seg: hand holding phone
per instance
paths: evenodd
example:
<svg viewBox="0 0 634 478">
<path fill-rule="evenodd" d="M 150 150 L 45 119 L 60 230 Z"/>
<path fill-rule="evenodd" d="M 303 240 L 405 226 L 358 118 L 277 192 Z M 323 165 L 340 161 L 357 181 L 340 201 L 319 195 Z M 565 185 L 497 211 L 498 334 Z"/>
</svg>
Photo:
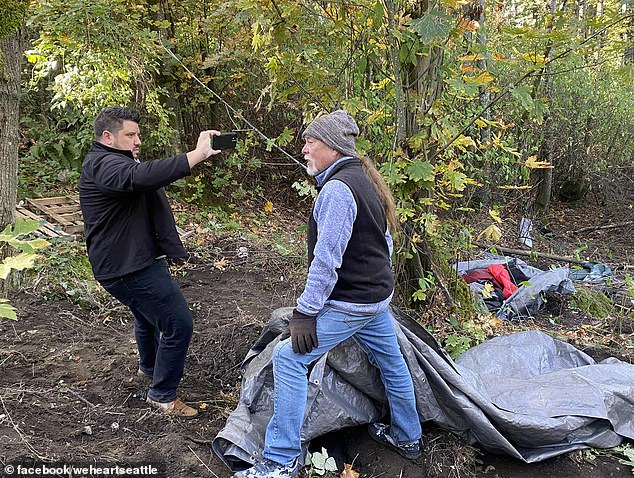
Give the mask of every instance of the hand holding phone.
<svg viewBox="0 0 634 478">
<path fill-rule="evenodd" d="M 218 135 L 212 136 L 212 149 L 217 150 L 221 150 L 232 149 L 236 147 L 237 141 L 237 132 L 230 132 Z"/>
</svg>

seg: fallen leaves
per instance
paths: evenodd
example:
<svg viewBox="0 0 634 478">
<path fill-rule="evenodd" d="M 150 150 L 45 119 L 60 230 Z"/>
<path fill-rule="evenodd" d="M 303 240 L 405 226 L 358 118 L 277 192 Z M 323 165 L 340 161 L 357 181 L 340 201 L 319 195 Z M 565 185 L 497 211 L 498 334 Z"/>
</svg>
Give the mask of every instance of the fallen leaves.
<svg viewBox="0 0 634 478">
<path fill-rule="evenodd" d="M 344 469 L 342 472 L 340 476 L 340 478 L 359 478 L 359 473 L 353 469 L 351 464 L 346 464 L 344 465 Z"/>
</svg>

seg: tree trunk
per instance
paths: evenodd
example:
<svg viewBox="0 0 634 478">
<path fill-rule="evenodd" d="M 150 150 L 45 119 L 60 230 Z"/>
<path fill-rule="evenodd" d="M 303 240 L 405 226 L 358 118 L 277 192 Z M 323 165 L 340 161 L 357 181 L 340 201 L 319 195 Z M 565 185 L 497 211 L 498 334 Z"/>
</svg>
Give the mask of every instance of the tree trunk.
<svg viewBox="0 0 634 478">
<path fill-rule="evenodd" d="M 549 76 L 550 70 L 550 64 L 547 64 L 543 70 L 546 78 L 546 89 L 549 106 L 549 111 L 544 120 L 544 136 L 540 156 L 544 158 L 548 163 L 553 164 L 554 130 L 552 109 L 554 102 L 554 79 Z M 537 190 L 535 202 L 535 211 L 538 216 L 544 215 L 549 211 L 552 193 L 553 181 L 553 168 L 547 168 L 536 170 L 537 180 Z M 556 0 L 550 0 L 550 16 L 548 24 L 548 32 L 552 31 L 553 27 L 554 18 L 557 11 L 557 5 Z M 549 41 L 545 56 L 546 59 L 550 59 L 552 52 L 552 42 Z"/>
<path fill-rule="evenodd" d="M 397 122 L 396 129 L 396 144 L 404 147 L 407 139 L 407 120 L 406 116 L 407 108 L 403 85 L 402 72 L 398 54 L 399 50 L 399 46 L 398 39 L 392 35 L 389 36 L 390 46 L 389 50 L 390 54 L 390 63 L 395 81 L 396 111 Z M 389 28 L 391 30 L 395 29 L 394 20 L 396 9 L 393 1 L 386 1 L 386 10 Z"/>
<path fill-rule="evenodd" d="M 0 229 L 13 222 L 15 217 L 17 186 L 18 158 L 19 119 L 20 77 L 21 60 L 23 53 L 23 41 L 21 32 L 16 32 L 0 39 Z"/>
<path fill-rule="evenodd" d="M 409 61 L 402 62 L 399 58 L 400 41 L 393 35 L 389 35 L 390 66 L 395 80 L 396 114 L 397 122 L 395 143 L 408 153 L 412 153 L 406 140 L 419 132 L 423 117 L 441 95 L 443 84 L 438 75 L 444 58 L 443 48 L 433 47 L 428 55 L 418 55 L 415 66 Z M 403 273 L 398 282 L 404 286 L 403 296 L 409 301 L 413 292 L 418 289 L 418 279 L 424 277 L 427 272 L 432 272 L 436 277 L 437 284 L 444 285 L 444 280 L 438 271 L 434 269 L 430 248 L 424 231 L 417 231 L 411 220 L 403 225 L 408 247 L 413 257 L 405 261 Z M 405 13 L 413 18 L 420 18 L 430 13 L 431 5 L 427 0 L 420 0 L 406 4 Z M 394 29 L 394 19 L 397 12 L 397 2 L 385 1 L 386 9 L 390 32 Z M 416 232 L 420 234 L 420 243 L 414 247 L 408 242 Z M 428 143 L 423 155 L 432 155 L 437 145 Z M 420 199 L 420 196 L 429 192 L 421 190 L 414 199 Z M 454 302 L 448 295 L 448 303 Z M 447 291 L 443 285 L 442 290 Z"/>
<path fill-rule="evenodd" d="M 625 47 L 623 59 L 623 64 L 626 65 L 634 63 L 634 16 L 631 16 L 629 19 L 628 24 L 625 31 Z M 626 15 L 634 15 L 634 4 L 634 0 L 625 0 L 626 11 Z"/>
<path fill-rule="evenodd" d="M 478 4 L 481 10 L 478 20 L 480 27 L 476 35 L 476 43 L 482 46 L 482 50 L 486 51 L 487 43 L 485 23 L 486 19 L 485 14 L 485 0 L 478 0 Z M 487 87 L 480 87 L 480 102 L 482 106 L 487 108 L 483 116 L 487 120 L 491 120 L 491 111 L 488 107 L 490 103 L 490 89 Z M 491 129 L 489 125 L 487 128 L 481 128 L 481 141 L 485 143 L 489 142 Z M 483 71 L 487 71 L 487 63 L 485 58 L 477 61 L 477 66 Z"/>
<path fill-rule="evenodd" d="M 18 152 L 19 124 L 20 68 L 23 51 L 23 44 L 21 32 L 19 32 L 0 38 L 0 231 L 4 229 L 6 225 L 14 222 L 17 190 Z M 0 296 L 6 298 L 8 282 L 0 279 Z M 0 247 L 0 262 L 5 258 L 8 252 L 6 247 Z"/>
</svg>

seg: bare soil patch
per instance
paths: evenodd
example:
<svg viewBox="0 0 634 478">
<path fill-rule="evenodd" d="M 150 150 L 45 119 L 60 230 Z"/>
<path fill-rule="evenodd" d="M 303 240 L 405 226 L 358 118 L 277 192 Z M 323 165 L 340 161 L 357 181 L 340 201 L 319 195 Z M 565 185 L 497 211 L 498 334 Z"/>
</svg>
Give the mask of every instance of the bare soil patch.
<svg viewBox="0 0 634 478">
<path fill-rule="evenodd" d="M 27 291 L 15 292 L 10 298 L 20 313 L 18 322 L 0 321 L 0 463 L 11 463 L 158 464 L 163 478 L 231 476 L 208 444 L 222 427 L 239 396 L 240 363 L 274 308 L 293 304 L 299 285 L 284 257 L 268 252 L 265 261 L 255 256 L 239 257 L 239 243 L 219 245 L 218 256 L 174 271 L 195 317 L 195 332 L 179 394 L 200 409 L 200 417 L 190 421 L 168 420 L 150 409 L 142 399 L 145 385 L 135 376 L 137 361 L 132 331 L 132 318 L 126 309 L 113 301 L 109 310 L 86 311 L 66 301 L 48 301 Z M 503 456 L 490 455 L 468 445 L 448 433 L 426 425 L 425 432 L 427 447 L 424 458 L 413 464 L 368 439 L 364 427 L 340 431 L 313 442 L 314 450 L 324 445 L 340 464 L 351 462 L 362 477 L 454 477 L 529 478 L 558 477 L 590 478 L 601 477 L 631 478 L 632 470 L 610 455 L 589 456 L 580 451 L 536 464 L 525 464 Z M 587 255 L 618 263 L 622 270 L 631 267 L 631 228 L 617 228 L 608 232 L 592 232 L 579 238 L 571 231 L 603 221 L 624 221 L 631 217 L 630 196 L 620 206 L 555 204 L 548 225 L 553 235 L 537 235 L 536 246 L 560 254 L 572 254 L 582 240 L 588 244 Z M 598 340 L 603 326 L 606 336 L 632 336 L 631 321 L 617 333 L 605 323 L 571 308 L 567 300 L 553 299 L 536 320 L 523 322 L 522 327 L 538 328 L 577 345 L 598 360 L 612 355 L 632 363 L 632 346 L 617 339 Z"/>
</svg>

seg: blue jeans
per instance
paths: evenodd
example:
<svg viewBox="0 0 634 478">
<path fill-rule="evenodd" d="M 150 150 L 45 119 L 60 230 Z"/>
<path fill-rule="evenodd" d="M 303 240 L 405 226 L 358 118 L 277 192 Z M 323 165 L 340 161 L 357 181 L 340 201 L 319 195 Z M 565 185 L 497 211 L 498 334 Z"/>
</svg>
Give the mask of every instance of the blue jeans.
<svg viewBox="0 0 634 478">
<path fill-rule="evenodd" d="M 135 334 L 139 355 L 139 369 L 154 378 L 147 397 L 157 402 L 166 403 L 176 399 L 176 389 L 183 375 L 185 359 L 193 331 L 193 319 L 188 306 L 178 285 L 171 275 L 166 260 L 160 258 L 147 268 L 118 278 L 101 281 L 102 286 L 112 295 L 125 305 L 129 307 L 135 318 Z"/>
<path fill-rule="evenodd" d="M 289 338 L 277 344 L 273 352 L 274 398 L 274 413 L 267 427 L 263 454 L 266 458 L 282 464 L 290 463 L 301 454 L 301 442 L 300 435 L 307 397 L 307 378 L 308 366 L 337 345 L 352 336 L 365 351 L 371 363 L 379 368 L 388 399 L 391 415 L 391 435 L 399 443 L 417 441 L 421 436 L 421 426 L 417 412 L 412 379 L 399 347 L 390 312 L 387 310 L 376 315 L 353 315 L 326 306 L 317 316 L 317 332 L 319 347 L 304 355 L 294 353 Z"/>
</svg>

